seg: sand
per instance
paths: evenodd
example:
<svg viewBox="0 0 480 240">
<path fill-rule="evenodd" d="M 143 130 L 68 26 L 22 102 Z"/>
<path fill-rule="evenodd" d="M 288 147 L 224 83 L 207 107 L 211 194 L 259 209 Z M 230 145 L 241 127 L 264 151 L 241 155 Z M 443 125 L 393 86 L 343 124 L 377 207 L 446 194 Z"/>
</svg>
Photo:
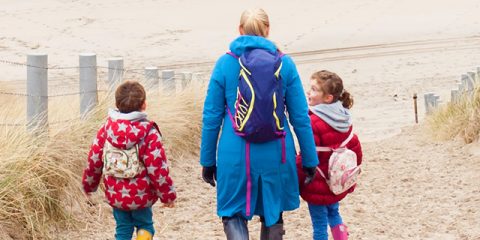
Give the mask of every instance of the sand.
<svg viewBox="0 0 480 240">
<path fill-rule="evenodd" d="M 20 91 L 24 88 L 25 68 L 5 62 L 25 62 L 26 54 L 32 52 L 49 53 L 49 65 L 60 67 L 77 66 L 79 52 L 97 52 L 99 65 L 106 66 L 108 57 L 124 57 L 126 68 L 138 71 L 125 74 L 127 78 L 141 78 L 142 69 L 147 66 L 169 66 L 182 63 L 208 63 L 178 68 L 177 71 L 209 72 L 215 59 L 226 51 L 231 40 L 237 36 L 237 24 L 242 10 L 251 7 L 262 7 L 269 13 L 271 22 L 271 37 L 285 53 L 292 53 L 306 88 L 311 72 L 323 69 L 334 71 L 344 79 L 345 85 L 355 98 L 355 104 L 353 109 L 354 127 L 364 145 L 365 157 L 364 171 L 358 189 L 341 203 L 342 214 L 351 231 L 351 239 L 480 239 L 480 187 L 474 183 L 480 177 L 478 160 L 480 146 L 476 143 L 466 146 L 460 141 L 438 142 L 425 133 L 423 96 L 425 92 L 436 92 L 444 103 L 449 101 L 451 89 L 455 88 L 463 73 L 474 70 L 480 65 L 479 2 L 474 0 L 450 1 L 379 0 L 343 1 L 326 0 L 286 1 L 166 1 L 141 0 L 137 1 L 70 1 L 62 0 L 22 1 L 0 0 L 0 62 L 1 80 Z M 224 239 L 222 227 L 215 213 L 215 190 L 200 181 L 198 159 L 188 158 L 172 162 L 172 172 L 179 191 L 179 200 L 175 209 L 162 209 L 159 205 L 154 208 L 158 239 Z M 97 215 L 84 230 L 60 234 L 62 239 L 113 239 L 114 223 L 108 206 L 102 203 L 92 209 Z M 306 206 L 303 202 L 299 210 L 286 214 L 286 239 L 311 239 L 311 229 Z M 50 70 L 49 76 L 52 80 L 75 79 L 77 71 L 68 70 Z M 414 126 L 413 93 L 419 94 L 419 125 Z M 253 239 L 258 239 L 258 222 L 255 218 L 250 225 Z M 331 49 L 307 54 L 303 52 Z M 101 193 L 96 197 L 101 202 Z"/>
<path fill-rule="evenodd" d="M 480 168 L 478 161 L 479 155 L 470 154 L 466 146 L 460 141 L 435 143 L 426 137 L 420 126 L 402 128 L 401 133 L 391 138 L 376 142 L 363 144 L 366 160 L 357 190 L 340 203 L 343 220 L 350 228 L 352 239 L 480 239 L 480 212 L 478 207 L 480 203 L 480 188 L 478 184 L 478 175 Z M 155 225 L 159 235 L 156 239 L 225 239 L 221 223 L 215 212 L 215 191 L 208 185 L 203 183 L 198 175 L 199 170 L 195 165 L 197 160 L 186 160 L 172 165 L 173 176 L 179 190 L 179 198 L 175 209 L 164 209 L 159 206 L 155 207 Z M 98 219 L 93 219 L 87 230 L 81 232 L 69 233 L 65 239 L 113 239 L 114 223 L 110 213 L 110 208 L 103 203 L 101 215 Z M 286 213 L 284 218 L 286 231 L 285 239 L 311 239 L 311 227 L 306 203 L 302 201 L 301 208 L 296 211 Z M 252 239 L 259 239 L 259 222 L 257 217 L 248 224 Z M 97 196 L 100 202 L 101 196 Z"/>
</svg>

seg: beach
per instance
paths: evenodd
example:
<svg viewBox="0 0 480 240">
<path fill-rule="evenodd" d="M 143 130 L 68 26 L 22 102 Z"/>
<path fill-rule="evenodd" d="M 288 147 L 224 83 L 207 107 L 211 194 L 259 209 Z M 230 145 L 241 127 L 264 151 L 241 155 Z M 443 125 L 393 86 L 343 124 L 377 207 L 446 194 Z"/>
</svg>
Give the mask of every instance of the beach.
<svg viewBox="0 0 480 240">
<path fill-rule="evenodd" d="M 347 1 L 322 0 L 290 1 L 247 1 L 237 2 L 208 0 L 204 1 L 170 0 L 106 1 L 45 0 L 28 2 L 0 0 L 0 73 L 0 82 L 10 90 L 20 92 L 24 90 L 25 69 L 11 63 L 25 63 L 27 54 L 35 52 L 47 53 L 50 66 L 63 67 L 78 66 L 78 54 L 86 52 L 96 53 L 98 65 L 105 66 L 110 57 L 123 57 L 125 68 L 138 70 L 125 74 L 125 78 L 142 78 L 142 69 L 148 66 L 157 66 L 162 70 L 173 68 L 177 72 L 187 71 L 208 76 L 217 58 L 226 52 L 231 41 L 238 36 L 238 25 L 241 12 L 250 7 L 263 7 L 269 15 L 271 24 L 270 37 L 282 51 L 293 56 L 306 90 L 312 73 L 324 69 L 335 72 L 343 79 L 345 87 L 352 94 L 355 101 L 352 111 L 354 128 L 360 139 L 364 150 L 363 170 L 357 190 L 340 203 L 342 215 L 351 232 L 350 239 L 480 239 L 480 187 L 477 182 L 480 176 L 480 146 L 477 142 L 467 145 L 460 139 L 442 141 L 432 138 L 425 126 L 425 110 L 423 95 L 428 92 L 435 92 L 443 103 L 450 101 L 450 90 L 456 88 L 462 74 L 480 68 L 480 2 L 472 0 L 451 1 L 375 0 Z M 216 213 L 215 190 L 201 180 L 201 168 L 196 157 L 188 157 L 171 162 L 170 169 L 178 191 L 178 200 L 174 209 L 164 209 L 158 204 L 153 208 L 157 239 L 225 239 L 221 222 Z M 95 217 L 85 221 L 89 223 L 76 231 L 60 232 L 58 239 L 112 239 L 115 226 L 110 207 L 102 201 L 102 192 L 94 195 L 98 204 L 90 209 Z M 302 201 L 300 209 L 285 214 L 286 239 L 311 239 L 312 230 L 306 203 Z M 49 78 L 73 80 L 77 77 L 74 69 L 49 71 Z M 249 223 L 251 239 L 259 239 L 260 224 L 257 217 Z M 413 94 L 418 95 L 418 111 L 419 125 L 415 123 Z"/>
</svg>

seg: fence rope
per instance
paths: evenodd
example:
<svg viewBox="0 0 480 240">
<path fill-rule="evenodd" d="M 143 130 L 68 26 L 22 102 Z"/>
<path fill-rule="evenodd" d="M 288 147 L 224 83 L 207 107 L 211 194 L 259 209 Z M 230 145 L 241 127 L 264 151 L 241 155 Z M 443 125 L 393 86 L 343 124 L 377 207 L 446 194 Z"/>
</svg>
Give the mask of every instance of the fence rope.
<svg viewBox="0 0 480 240">
<path fill-rule="evenodd" d="M 70 92 L 66 93 L 62 93 L 46 95 L 35 95 L 23 93 L 13 92 L 0 91 L 0 95 L 23 96 L 21 97 L 34 97 L 53 98 L 65 96 L 70 96 L 83 94 L 87 93 L 102 92 L 107 92 L 107 90 L 101 89 L 97 89 L 99 90 L 86 91 Z M 174 80 L 174 79 L 179 77 L 181 75 L 174 75 L 176 76 L 170 78 L 164 79 L 161 78 L 158 80 L 163 81 L 169 81 Z M 139 74 L 141 73 L 136 73 Z"/>
<path fill-rule="evenodd" d="M 43 67 L 31 65 L 24 63 L 0 59 L 0 63 L 17 66 L 22 67 L 30 67 L 42 69 L 59 70 L 78 69 L 83 69 L 94 68 L 98 69 L 117 70 L 123 71 L 138 70 L 144 70 L 142 69 L 128 69 L 122 68 L 122 69 L 103 66 L 90 66 L 86 67 L 74 66 L 68 66 L 64 67 L 52 66 Z"/>
<path fill-rule="evenodd" d="M 30 95 L 22 93 L 18 93 L 8 92 L 0 91 L 0 95 L 6 95 L 21 96 L 28 96 Z"/>
<path fill-rule="evenodd" d="M 63 93 L 47 95 L 36 95 L 21 93 L 17 93 L 0 91 L 0 95 L 11 95 L 15 96 L 32 97 L 37 97 L 52 98 L 66 96 L 78 95 L 88 93 L 102 92 L 106 92 L 108 90 L 93 90 L 91 91 L 81 91 L 77 92 Z"/>
<path fill-rule="evenodd" d="M 49 95 L 46 97 L 50 97 L 52 98 L 66 96 L 78 95 L 88 93 L 107 92 L 105 91 L 107 90 L 94 90 L 90 91 L 84 91 L 68 93 L 55 94 Z"/>
<path fill-rule="evenodd" d="M 25 63 L 18 62 L 0 59 L 0 64 L 6 64 L 14 66 L 23 67 L 29 67 L 42 69 L 59 70 L 90 68 L 101 69 L 100 74 L 107 73 L 101 70 L 111 70 L 120 71 L 124 74 L 145 75 L 145 69 L 134 68 L 130 69 L 122 68 L 121 69 L 102 66 L 98 66 L 82 67 L 77 66 L 73 67 L 69 66 L 64 67 L 52 66 L 43 67 L 30 65 Z M 26 97 L 51 98 L 56 98 L 61 97 L 78 95 L 82 94 L 91 93 L 107 92 L 110 90 L 100 89 L 95 90 L 87 91 L 70 92 L 59 93 L 44 95 L 36 95 L 24 93 L 4 91 L 0 90 L 0 95 L 4 95 Z M 77 85 L 79 81 L 75 79 L 66 77 L 65 79 L 57 78 L 59 79 L 48 79 L 48 86 L 51 87 L 56 86 L 61 83 L 67 84 L 70 83 Z M 69 118 L 71 119 L 52 121 L 47 122 L 49 125 L 53 125 L 67 123 L 76 120 L 80 120 L 82 117 Z M 0 126 L 7 127 L 25 127 L 30 123 L 10 123 L 0 122 Z M 171 81 L 179 78 L 182 75 L 178 73 L 174 73 L 173 77 L 167 78 L 163 78 L 160 76 L 156 76 L 160 82 L 165 81 Z M 25 81 L 9 81 L 9 83 L 17 85 L 21 84 L 24 85 L 28 83 Z M 52 83 L 58 83 L 52 86 Z"/>
<path fill-rule="evenodd" d="M 15 127 L 27 126 L 25 125 L 27 124 L 21 124 L 7 123 L 0 123 L 0 126 Z"/>
<path fill-rule="evenodd" d="M 75 120 L 79 120 L 82 118 L 78 117 L 75 117 L 77 118 L 73 118 L 62 120 L 52 121 L 47 123 L 50 125 L 54 125 L 58 124 L 65 123 Z M 29 123 L 0 123 L 0 126 L 15 127 L 20 127 L 25 126 Z"/>
<path fill-rule="evenodd" d="M 82 119 L 78 117 L 76 118 L 72 118 L 64 120 L 60 120 L 54 121 L 48 123 L 49 125 L 53 125 L 62 123 L 66 123 L 74 120 L 78 120 Z"/>
</svg>

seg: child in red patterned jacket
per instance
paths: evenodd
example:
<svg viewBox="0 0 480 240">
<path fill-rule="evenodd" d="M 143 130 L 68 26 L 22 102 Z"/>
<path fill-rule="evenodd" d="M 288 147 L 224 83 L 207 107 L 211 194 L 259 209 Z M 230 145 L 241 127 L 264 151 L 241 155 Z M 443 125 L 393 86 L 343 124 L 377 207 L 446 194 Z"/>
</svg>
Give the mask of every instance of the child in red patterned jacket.
<svg viewBox="0 0 480 240">
<path fill-rule="evenodd" d="M 97 190 L 102 174 L 104 175 L 105 195 L 108 202 L 113 208 L 113 214 L 116 221 L 116 227 L 115 240 L 131 240 L 133 233 L 137 228 L 137 240 L 152 239 L 155 232 L 153 227 L 152 206 L 158 199 L 167 207 L 174 207 L 174 202 L 176 195 L 172 180 L 169 176 L 169 170 L 165 153 L 161 141 L 160 131 L 155 123 L 147 120 L 147 114 L 143 112 L 146 108 L 146 94 L 142 85 L 134 81 L 126 81 L 116 89 L 115 96 L 117 110 L 110 109 L 106 123 L 100 128 L 92 145 L 88 157 L 88 163 L 83 175 L 82 182 L 84 190 L 88 197 Z M 136 173 L 131 177 L 120 177 L 110 174 L 106 164 L 108 160 L 106 148 L 121 151 L 129 151 L 133 149 L 137 163 Z"/>
<path fill-rule="evenodd" d="M 322 147 L 337 148 L 345 141 L 347 141 L 346 147 L 354 152 L 357 158 L 357 167 L 362 163 L 362 152 L 360 143 L 358 137 L 352 133 L 352 129 L 351 116 L 348 110 L 353 106 L 353 99 L 349 93 L 344 89 L 342 80 L 337 74 L 324 70 L 313 74 L 311 78 L 311 89 L 307 92 L 310 111 L 310 118 L 315 142 L 316 146 Z M 311 183 L 307 184 L 303 184 L 307 178 L 301 169 L 301 155 L 297 155 L 297 164 L 300 187 L 300 195 L 308 204 L 313 227 L 313 239 L 318 240 L 328 240 L 327 228 L 330 224 L 333 240 L 348 240 L 348 232 L 339 212 L 339 201 L 343 199 L 346 195 L 354 190 L 355 185 L 346 191 L 337 195 L 331 191 L 326 181 L 318 172 Z M 318 170 L 322 171 L 324 176 L 328 176 L 328 172 L 329 160 L 332 152 L 319 151 L 317 154 L 319 161 Z M 352 135 L 351 139 L 347 140 Z"/>
</svg>

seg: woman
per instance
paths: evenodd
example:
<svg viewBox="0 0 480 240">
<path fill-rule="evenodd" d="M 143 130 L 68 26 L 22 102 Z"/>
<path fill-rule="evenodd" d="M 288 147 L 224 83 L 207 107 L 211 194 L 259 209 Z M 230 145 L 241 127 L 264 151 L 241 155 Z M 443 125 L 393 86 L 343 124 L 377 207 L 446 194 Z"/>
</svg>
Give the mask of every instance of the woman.
<svg viewBox="0 0 480 240">
<path fill-rule="evenodd" d="M 259 216 L 262 222 L 261 239 L 282 239 L 284 234 L 282 212 L 297 209 L 299 205 L 299 193 L 297 176 L 295 164 L 295 150 L 293 138 L 289 128 L 285 126 L 285 147 L 282 151 L 282 141 L 275 140 L 264 143 L 249 143 L 249 164 L 246 164 L 246 141 L 236 134 L 228 112 L 234 113 L 240 67 L 239 60 L 235 57 L 253 49 L 262 49 L 274 54 L 279 51 L 273 42 L 267 39 L 269 32 L 269 22 L 267 14 L 261 9 L 253 9 L 244 11 L 241 17 L 239 29 L 240 36 L 230 44 L 230 52 L 220 57 L 212 73 L 204 106 L 201 151 L 200 162 L 203 167 L 202 176 L 204 181 L 214 186 L 217 179 L 217 214 L 221 217 L 227 239 L 248 239 L 247 221 L 252 219 L 253 215 Z M 294 63 L 288 55 L 281 55 L 282 66 L 280 71 L 285 106 L 288 112 L 289 119 L 294 128 L 299 141 L 303 159 L 304 170 L 309 177 L 307 182 L 313 177 L 318 161 L 308 114 L 308 108 L 303 87 Z M 284 125 L 289 126 L 285 115 L 283 113 Z M 221 136 L 217 146 L 218 135 L 221 130 Z M 284 153 L 285 159 L 281 161 Z"/>
</svg>

